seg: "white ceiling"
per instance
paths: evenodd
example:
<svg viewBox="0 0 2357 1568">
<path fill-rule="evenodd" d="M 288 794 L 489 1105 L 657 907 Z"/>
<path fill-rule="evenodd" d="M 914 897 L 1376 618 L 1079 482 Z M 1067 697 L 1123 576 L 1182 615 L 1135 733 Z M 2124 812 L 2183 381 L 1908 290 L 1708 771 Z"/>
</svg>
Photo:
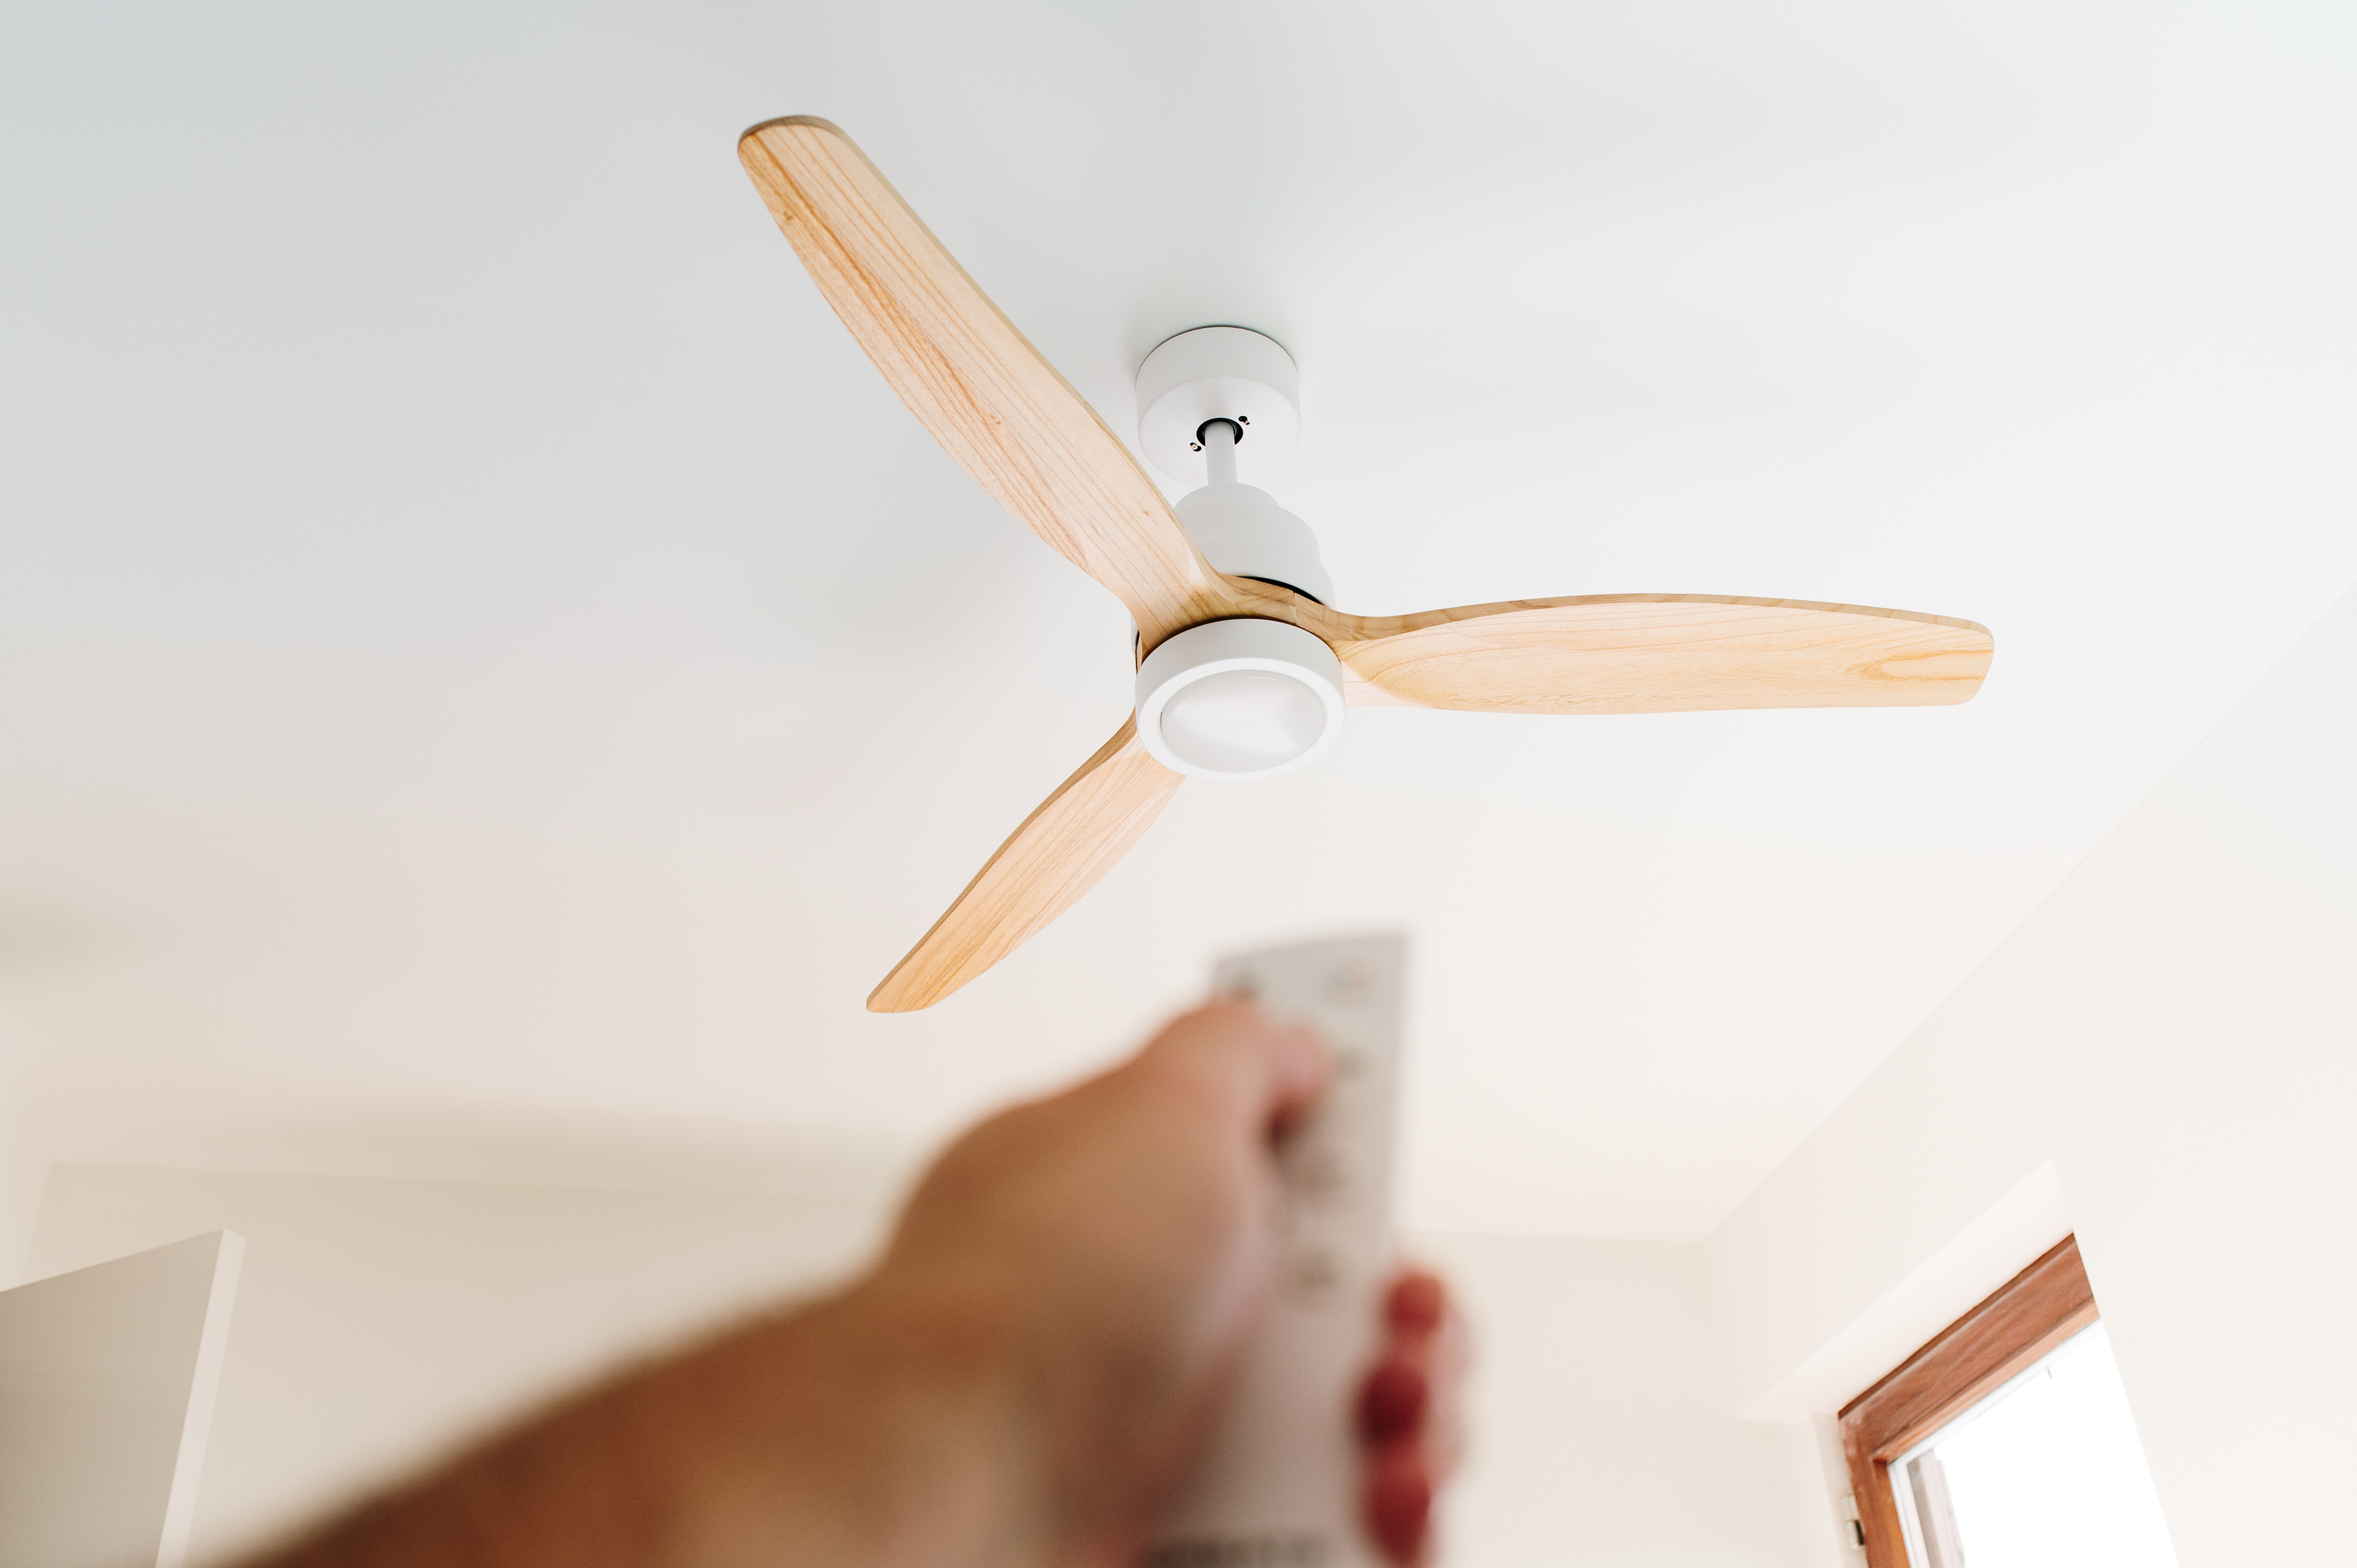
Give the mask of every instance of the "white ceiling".
<svg viewBox="0 0 2357 1568">
<path fill-rule="evenodd" d="M 1100 1061 L 1196 989 L 1217 950 L 1332 928 L 1405 922 L 1418 940 L 1406 1208 L 1417 1223 L 1662 1238 L 1702 1233 L 1922 1015 L 2357 575 L 2357 31 L 2336 5 L 398 5 L 15 6 L 2 22 L 0 486 L 0 1015 L 43 1136 L 64 1157 L 595 1180 L 777 1180 L 895 1163 L 981 1106 Z M 983 496 L 897 404 L 809 285 L 734 162 L 737 131 L 785 112 L 842 124 L 1043 351 L 1126 434 L 1135 362 L 1169 332 L 1222 320 L 1271 331 L 1302 364 L 1307 434 L 1274 491 L 1318 531 L 1345 608 L 1372 612 L 1575 591 L 1705 591 L 1894 605 L 1988 623 L 1999 650 L 1985 694 L 1964 709 L 1551 719 L 1361 710 L 1318 768 L 1264 786 L 1192 786 L 1097 893 L 1010 961 L 929 1015 L 871 1017 L 862 999 L 1013 825 L 1121 720 L 1129 676 L 1121 609 Z"/>
</svg>

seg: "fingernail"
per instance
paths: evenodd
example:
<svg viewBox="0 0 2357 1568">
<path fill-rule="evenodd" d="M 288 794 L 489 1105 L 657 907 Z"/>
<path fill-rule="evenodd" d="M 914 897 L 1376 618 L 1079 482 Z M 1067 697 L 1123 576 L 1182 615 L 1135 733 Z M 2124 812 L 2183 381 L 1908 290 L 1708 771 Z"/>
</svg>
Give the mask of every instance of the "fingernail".
<svg viewBox="0 0 2357 1568">
<path fill-rule="evenodd" d="M 1428 1334 L 1437 1328 L 1446 1314 L 1446 1289 L 1437 1276 L 1418 1271 L 1403 1276 L 1392 1288 L 1386 1305 L 1386 1318 L 1392 1329 L 1411 1334 Z"/>
<path fill-rule="evenodd" d="M 1369 1374 L 1360 1391 L 1359 1420 L 1361 1434 L 1372 1444 L 1381 1445 L 1418 1430 L 1423 1421 L 1429 1397 L 1428 1382 L 1422 1369 L 1404 1362 L 1387 1359 L 1378 1364 Z"/>
<path fill-rule="evenodd" d="M 1365 1494 L 1365 1516 L 1369 1530 L 1386 1557 L 1405 1568 L 1417 1560 L 1428 1524 L 1432 1497 L 1431 1485 L 1420 1464 L 1412 1462 L 1379 1467 L 1370 1478 Z"/>
</svg>

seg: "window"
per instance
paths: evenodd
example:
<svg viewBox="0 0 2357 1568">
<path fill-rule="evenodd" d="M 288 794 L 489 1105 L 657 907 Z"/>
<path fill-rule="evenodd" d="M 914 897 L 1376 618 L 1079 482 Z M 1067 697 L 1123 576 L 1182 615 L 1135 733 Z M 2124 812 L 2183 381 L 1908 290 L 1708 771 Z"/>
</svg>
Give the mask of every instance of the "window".
<svg viewBox="0 0 2357 1568">
<path fill-rule="evenodd" d="M 2065 1240 L 1842 1411 L 1841 1424 L 1854 1487 L 1857 1536 L 1873 1568 L 2175 1568 L 2175 1560 L 2103 1327 L 2072 1238 Z"/>
</svg>

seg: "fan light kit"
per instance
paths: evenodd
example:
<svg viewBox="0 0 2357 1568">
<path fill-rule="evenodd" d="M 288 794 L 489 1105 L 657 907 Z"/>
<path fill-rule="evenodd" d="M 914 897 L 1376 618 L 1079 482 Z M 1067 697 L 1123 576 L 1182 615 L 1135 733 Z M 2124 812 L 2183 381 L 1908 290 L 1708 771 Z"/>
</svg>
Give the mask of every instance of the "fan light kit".
<svg viewBox="0 0 2357 1568">
<path fill-rule="evenodd" d="M 1651 592 L 1527 599 L 1379 618 L 1340 612 L 1311 529 L 1258 486 L 1289 457 L 1300 434 L 1297 366 L 1278 342 L 1238 325 L 1180 331 L 1149 353 L 1137 374 L 1138 448 L 1157 470 L 1191 489 L 1173 506 L 1111 430 L 997 310 L 846 136 L 823 120 L 798 116 L 758 124 L 740 139 L 740 158 L 773 217 L 829 303 L 909 408 L 978 482 L 1032 531 L 1122 600 L 1135 624 L 1135 709 L 1112 737 L 1022 823 L 867 1001 L 876 1012 L 928 1007 L 988 969 L 1083 896 L 1143 834 L 1187 777 L 1240 782 L 1304 768 L 1334 744 L 1346 705 L 1565 714 L 1957 703 L 1975 694 L 1994 656 L 1987 628 L 1953 617 L 1806 601 Z"/>
<path fill-rule="evenodd" d="M 1306 765 L 1327 748 L 1339 733 L 1345 703 L 1341 664 L 1329 647 L 1313 634 L 1283 622 L 1257 619 L 1214 621 L 1174 635 L 1146 658 L 1137 672 L 1135 723 L 1142 744 L 1158 762 L 1183 775 L 1236 781 L 1269 778 Z"/>
</svg>

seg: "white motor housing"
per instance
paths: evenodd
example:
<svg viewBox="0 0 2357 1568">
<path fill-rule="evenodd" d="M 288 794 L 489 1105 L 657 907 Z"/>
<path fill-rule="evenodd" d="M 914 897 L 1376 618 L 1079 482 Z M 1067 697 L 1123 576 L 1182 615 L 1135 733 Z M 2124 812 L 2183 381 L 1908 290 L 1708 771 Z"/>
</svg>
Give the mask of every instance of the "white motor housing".
<svg viewBox="0 0 2357 1568">
<path fill-rule="evenodd" d="M 1295 363 L 1281 345 L 1262 333 L 1233 326 L 1214 326 L 1182 332 L 1160 344 L 1141 366 L 1137 379 L 1140 446 L 1151 462 L 1169 477 L 1202 486 L 1175 503 L 1178 515 L 1207 561 L 1221 573 L 1282 584 L 1328 605 L 1334 591 L 1309 526 L 1247 480 L 1264 479 L 1291 455 L 1299 433 L 1298 379 Z"/>
<path fill-rule="evenodd" d="M 1240 483 L 1211 483 L 1179 499 L 1175 508 L 1185 528 L 1211 564 L 1223 574 L 1251 577 L 1283 584 L 1325 605 L 1332 602 L 1333 584 L 1320 559 L 1317 539 L 1307 522 L 1281 507 L 1267 491 Z"/>
</svg>

